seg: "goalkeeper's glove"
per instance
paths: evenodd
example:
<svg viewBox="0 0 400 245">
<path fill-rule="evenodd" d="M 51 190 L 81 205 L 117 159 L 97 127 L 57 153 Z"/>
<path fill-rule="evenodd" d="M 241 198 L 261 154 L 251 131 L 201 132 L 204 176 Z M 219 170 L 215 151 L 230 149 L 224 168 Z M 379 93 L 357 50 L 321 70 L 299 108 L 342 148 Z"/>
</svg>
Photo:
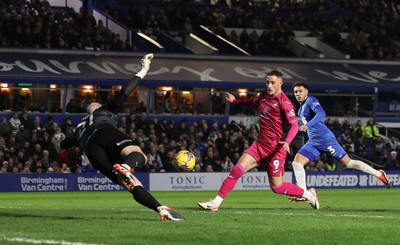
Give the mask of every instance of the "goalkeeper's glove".
<svg viewBox="0 0 400 245">
<path fill-rule="evenodd" d="M 65 138 L 65 134 L 61 133 L 56 133 L 54 136 L 54 137 L 56 140 L 55 149 L 56 147 L 57 153 L 58 153 L 62 151 L 62 149 L 60 145 L 61 141 L 63 141 Z"/>
<path fill-rule="evenodd" d="M 141 70 L 135 75 L 143 79 L 145 75 L 146 77 L 147 72 L 149 71 L 151 62 L 154 56 L 152 53 L 150 54 L 146 54 L 141 60 Z"/>
</svg>

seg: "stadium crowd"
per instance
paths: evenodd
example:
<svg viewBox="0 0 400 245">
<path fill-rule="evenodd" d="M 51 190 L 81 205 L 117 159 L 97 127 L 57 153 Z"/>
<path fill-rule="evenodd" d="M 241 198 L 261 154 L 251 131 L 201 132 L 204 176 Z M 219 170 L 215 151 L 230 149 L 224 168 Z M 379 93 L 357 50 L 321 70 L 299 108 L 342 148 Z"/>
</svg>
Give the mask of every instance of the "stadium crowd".
<svg viewBox="0 0 400 245">
<path fill-rule="evenodd" d="M 200 25 L 211 28 L 214 32 L 254 55 L 295 56 L 289 46 L 289 37 L 295 37 L 295 31 L 308 32 L 307 36 L 319 38 L 348 55 L 353 59 L 400 60 L 400 54 L 399 34 L 396 27 L 399 23 L 398 16 L 400 7 L 399 3 L 391 0 L 379 1 L 350 1 L 346 0 L 326 1 L 322 0 L 318 1 L 309 0 L 299 1 L 211 1 L 213 4 L 207 4 L 203 1 L 158 1 L 133 3 L 128 7 L 121 8 L 116 4 L 111 3 L 103 9 L 105 13 L 131 28 L 150 31 L 171 30 L 186 32 L 196 31 Z M 157 39 L 157 34 L 152 34 L 153 39 Z M 228 33 L 227 28 L 235 28 Z M 158 6 L 153 2 L 159 2 Z"/>
<path fill-rule="evenodd" d="M 399 23 L 398 17 L 400 6 L 396 1 L 389 0 L 372 2 L 343 0 L 329 1 L 335 3 L 335 7 L 325 1 L 282 1 L 213 1 L 209 2 L 201 1 L 161 1 L 139 2 L 133 1 L 129 7 L 119 7 L 116 1 L 110 1 L 103 11 L 115 20 L 133 29 L 154 32 L 151 36 L 157 40 L 157 31 L 193 32 L 201 25 L 211 28 L 216 33 L 254 55 L 295 56 L 289 45 L 289 38 L 295 36 L 295 31 L 308 32 L 307 36 L 320 38 L 355 59 L 400 60 L 399 32 L 397 27 Z M 136 45 L 120 39 L 120 35 L 105 27 L 102 20 L 96 21 L 92 14 L 85 14 L 83 7 L 78 13 L 71 9 L 52 8 L 47 0 L 34 0 L 30 1 L 19 0 L 15 1 L 0 1 L 0 47 L 16 47 L 119 51 L 138 51 Z M 236 28 L 227 33 L 227 28 Z"/>
<path fill-rule="evenodd" d="M 175 6 L 173 1 L 163 1 L 157 8 L 143 2 L 141 8 L 134 4 L 124 13 L 114 5 L 107 6 L 104 11 L 116 20 L 134 29 L 155 30 L 174 30 L 188 32 L 204 25 L 212 28 L 214 32 L 224 37 L 253 54 L 264 55 L 289 56 L 293 55 L 288 47 L 288 38 L 295 35 L 293 30 L 307 31 L 309 36 L 319 37 L 350 54 L 352 58 L 400 60 L 400 50 L 393 43 L 399 42 L 398 17 L 400 5 L 394 0 L 371 1 L 356 1 L 334 0 L 337 5 L 356 14 L 352 17 L 338 14 L 335 9 L 324 1 L 272 1 L 263 1 L 264 8 L 260 8 L 261 1 L 211 1 L 208 5 L 201 1 L 177 1 L 185 4 L 197 3 L 199 7 L 187 8 Z M 140 145 L 147 155 L 149 161 L 135 171 L 166 172 L 176 171 L 171 163 L 176 152 L 181 149 L 187 149 L 195 153 L 197 163 L 194 171 L 230 171 L 244 150 L 257 138 L 258 128 L 256 124 L 246 127 L 242 121 L 219 125 L 216 121 L 210 124 L 203 120 L 189 124 L 184 120 L 177 122 L 163 118 L 148 120 L 145 111 L 139 115 L 135 114 L 120 117 L 119 129 L 126 133 Z M 63 10 L 52 8 L 47 0 L 7 0 L 0 2 L 0 47 L 103 50 L 116 50 L 135 51 L 135 48 L 105 27 L 101 20 L 96 21 L 93 16 L 85 14 L 82 8 L 79 14 L 71 9 Z M 54 135 L 62 132 L 67 135 L 71 134 L 75 128 L 70 118 L 66 118 L 60 126 L 50 115 L 44 123 L 39 117 L 32 118 L 20 108 L 13 108 L 18 110 L 9 120 L 3 117 L 0 123 L 0 173 L 36 173 L 51 172 L 62 173 L 95 171 L 77 146 L 58 154 L 55 146 L 56 142 Z M 396 134 L 386 138 L 381 135 L 372 120 L 368 125 L 361 125 L 361 121 L 353 126 L 346 120 L 340 123 L 338 119 L 328 119 L 326 123 L 349 154 L 355 154 L 384 167 L 384 169 L 400 169 L 398 140 Z M 333 160 L 321 155 L 320 159 L 308 165 L 308 170 L 334 170 L 338 168 Z M 291 161 L 298 149 L 294 149 L 287 159 L 287 171 L 291 168 Z M 240 28 L 242 33 L 226 33 L 225 28 Z M 264 31 L 260 35 L 255 31 L 247 32 L 255 29 Z M 345 39 L 338 33 L 348 33 Z M 73 112 L 83 112 L 83 107 Z M 286 10 L 293 10 L 288 14 L 284 14 Z M 267 15 L 262 10 L 269 11 Z"/>
<path fill-rule="evenodd" d="M 109 29 L 105 27 L 102 20 L 96 21 L 93 16 L 84 13 L 82 8 L 79 13 L 70 8 L 64 9 L 56 9 L 51 7 L 48 1 L 36 0 L 29 1 L 19 0 L 7 1 L 0 1 L 0 48 L 8 48 L 12 47 L 21 48 L 65 49 L 86 50 L 123 51 L 134 51 L 129 42 L 120 39 L 120 35 L 114 33 Z"/>
<path fill-rule="evenodd" d="M 119 118 L 118 129 L 127 134 L 141 147 L 146 154 L 148 159 L 147 163 L 137 167 L 134 171 L 141 172 L 175 172 L 172 162 L 175 155 L 180 149 L 188 149 L 196 155 L 196 163 L 195 172 L 211 172 L 230 171 L 237 162 L 243 150 L 250 146 L 257 137 L 258 131 L 258 125 L 254 124 L 247 128 L 242 121 L 219 125 L 214 121 L 210 125 L 204 120 L 196 121 L 190 124 L 184 119 L 179 122 L 156 117 L 151 120 L 147 119 L 146 113 L 123 115 Z M 32 118 L 27 112 L 14 112 L 9 120 L 3 117 L 0 124 L 0 153 L 1 173 L 78 173 L 95 171 L 78 146 L 58 153 L 56 149 L 56 142 L 55 135 L 62 132 L 67 135 L 73 134 L 75 127 L 70 118 L 66 118 L 60 126 L 50 115 L 44 123 L 36 116 Z M 337 119 L 328 118 L 326 123 L 348 154 L 359 156 L 376 164 L 386 170 L 400 169 L 399 156 L 400 149 L 398 139 L 393 135 L 388 138 L 380 135 L 378 129 L 371 118 L 366 126 L 359 121 L 352 126 L 346 118 L 342 123 Z M 318 159 L 307 166 L 308 171 L 325 171 L 340 170 L 340 166 L 323 154 Z M 288 155 L 286 163 L 286 170 L 291 172 L 291 162 L 298 149 L 292 144 L 292 152 Z M 263 171 L 262 166 L 256 170 Z"/>
</svg>

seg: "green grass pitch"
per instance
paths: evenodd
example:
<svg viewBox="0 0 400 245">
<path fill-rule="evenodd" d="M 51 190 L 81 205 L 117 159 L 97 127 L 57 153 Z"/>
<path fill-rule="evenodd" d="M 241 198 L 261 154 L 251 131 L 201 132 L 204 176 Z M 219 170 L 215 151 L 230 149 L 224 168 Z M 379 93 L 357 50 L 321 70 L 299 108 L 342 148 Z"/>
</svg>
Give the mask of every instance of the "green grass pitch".
<svg viewBox="0 0 400 245">
<path fill-rule="evenodd" d="M 168 192 L 151 192 L 159 201 L 174 208 L 187 218 L 185 222 L 163 222 L 158 218 L 158 214 L 136 203 L 127 192 L 75 192 L 53 193 L 0 193 L 0 244 L 49 244 L 78 245 L 111 244 L 115 245 L 132 244 L 188 244 L 307 244 L 400 244 L 400 189 L 381 189 L 317 189 L 321 206 L 321 210 L 315 210 L 307 203 L 294 204 L 288 201 L 286 196 L 274 194 L 270 191 L 232 191 L 218 212 L 204 212 L 197 207 L 197 201 L 205 201 L 215 196 L 216 191 Z"/>
</svg>

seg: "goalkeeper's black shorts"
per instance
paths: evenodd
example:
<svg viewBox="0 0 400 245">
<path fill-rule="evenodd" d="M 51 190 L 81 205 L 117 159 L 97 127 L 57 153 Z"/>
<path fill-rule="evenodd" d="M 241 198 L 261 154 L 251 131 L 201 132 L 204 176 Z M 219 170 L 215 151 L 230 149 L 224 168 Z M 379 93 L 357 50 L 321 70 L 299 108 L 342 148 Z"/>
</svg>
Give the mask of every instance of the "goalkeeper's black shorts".
<svg viewBox="0 0 400 245">
<path fill-rule="evenodd" d="M 115 183 L 117 183 L 117 175 L 113 173 L 113 164 L 122 164 L 123 160 L 121 157 L 121 151 L 127 146 L 132 145 L 136 145 L 134 142 L 127 134 L 123 133 L 114 127 L 105 127 L 100 129 L 96 132 L 92 136 L 87 143 L 85 147 L 85 152 L 92 166 Z"/>
</svg>

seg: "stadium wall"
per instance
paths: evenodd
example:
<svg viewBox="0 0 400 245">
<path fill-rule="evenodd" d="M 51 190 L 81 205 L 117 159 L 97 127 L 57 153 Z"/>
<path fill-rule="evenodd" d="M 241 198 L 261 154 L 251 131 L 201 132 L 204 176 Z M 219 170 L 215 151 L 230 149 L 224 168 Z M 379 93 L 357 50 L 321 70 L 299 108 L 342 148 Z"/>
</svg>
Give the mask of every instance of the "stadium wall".
<svg viewBox="0 0 400 245">
<path fill-rule="evenodd" d="M 111 182 L 109 179 L 98 173 L 85 173 L 83 174 L 4 174 L 0 175 L 0 192 L 56 192 L 79 191 L 123 191 L 121 187 Z M 141 181 L 147 190 L 154 191 L 187 191 L 218 190 L 228 173 L 204 173 L 137 173 L 135 174 Z M 356 171 L 332 171 L 328 172 L 307 172 L 307 186 L 321 189 L 326 188 L 384 188 L 384 185 L 375 177 Z M 235 190 L 270 190 L 270 186 L 268 180 L 266 172 L 247 172 L 237 183 Z M 400 187 L 400 171 L 387 171 L 388 176 L 392 179 L 394 188 Z M 286 172 L 284 176 L 284 182 L 294 182 L 294 177 L 292 172 Z"/>
</svg>

